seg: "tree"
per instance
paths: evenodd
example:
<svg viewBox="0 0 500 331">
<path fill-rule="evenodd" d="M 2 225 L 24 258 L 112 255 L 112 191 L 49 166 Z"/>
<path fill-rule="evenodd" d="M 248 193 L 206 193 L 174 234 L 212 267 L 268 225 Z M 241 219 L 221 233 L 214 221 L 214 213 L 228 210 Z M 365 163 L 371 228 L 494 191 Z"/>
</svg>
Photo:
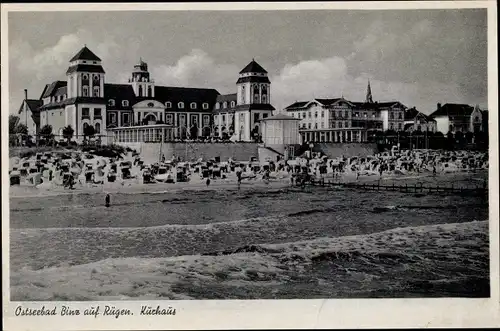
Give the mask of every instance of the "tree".
<svg viewBox="0 0 500 331">
<path fill-rule="evenodd" d="M 85 125 L 83 129 L 83 131 L 84 139 L 88 137 L 93 137 L 95 134 L 95 128 L 91 125 Z"/>
<path fill-rule="evenodd" d="M 9 134 L 14 134 L 18 133 L 16 129 L 20 119 L 19 118 L 18 116 L 13 115 L 9 115 Z"/>
<path fill-rule="evenodd" d="M 52 126 L 47 124 L 48 125 L 44 125 L 40 130 L 40 137 L 45 144 L 47 144 L 52 140 L 54 136 L 52 132 Z"/>
<path fill-rule="evenodd" d="M 74 129 L 70 126 L 72 125 L 69 125 L 63 128 L 63 137 L 68 140 L 66 141 L 69 143 L 72 138 L 74 134 Z"/>
</svg>

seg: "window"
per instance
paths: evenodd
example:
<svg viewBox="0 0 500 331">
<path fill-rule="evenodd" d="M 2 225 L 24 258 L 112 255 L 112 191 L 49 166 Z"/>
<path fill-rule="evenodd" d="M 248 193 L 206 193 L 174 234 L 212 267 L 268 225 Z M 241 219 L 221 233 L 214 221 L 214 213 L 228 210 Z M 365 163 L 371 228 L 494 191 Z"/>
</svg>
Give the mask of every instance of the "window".
<svg viewBox="0 0 500 331">
<path fill-rule="evenodd" d="M 345 124 L 345 128 L 349 127 L 349 124 L 346 120 Z"/>
<path fill-rule="evenodd" d="M 314 115 L 315 118 L 319 117 L 318 116 L 318 112 L 316 111 Z"/>
<path fill-rule="evenodd" d="M 348 117 L 348 113 L 346 110 L 344 113 L 344 117 L 347 118 Z"/>
<path fill-rule="evenodd" d="M 332 127 L 335 128 L 336 128 L 336 122 L 332 122 Z"/>
<path fill-rule="evenodd" d="M 83 80 L 88 80 L 89 78 L 90 77 L 86 74 L 83 74 L 82 77 Z"/>
<path fill-rule="evenodd" d="M 122 113 L 122 125 L 128 125 L 130 122 L 130 114 L 128 113 Z"/>
<path fill-rule="evenodd" d="M 234 108 L 236 103 L 234 102 L 236 101 L 231 101 L 231 108 Z"/>
<path fill-rule="evenodd" d="M 366 118 L 367 116 L 367 112 L 364 112 L 363 116 Z"/>
<path fill-rule="evenodd" d="M 146 105 L 151 108 L 154 107 L 154 103 L 152 102 L 150 102 Z"/>
<path fill-rule="evenodd" d="M 210 116 L 208 115 L 203 115 L 203 125 L 209 125 L 210 121 Z"/>
<path fill-rule="evenodd" d="M 169 101 L 165 102 L 166 109 L 167 108 L 172 108 L 172 103 Z"/>
<path fill-rule="evenodd" d="M 93 96 L 95 97 L 99 97 L 100 95 L 100 90 L 99 86 L 94 86 L 93 89 Z"/>
<path fill-rule="evenodd" d="M 241 103 L 244 104 L 245 104 L 245 92 L 246 94 L 245 90 L 245 86 L 242 86 L 241 99 Z"/>
<path fill-rule="evenodd" d="M 59 115 L 62 116 L 62 111 L 60 111 Z"/>
<path fill-rule="evenodd" d="M 258 85 L 254 85 L 253 87 L 254 101 L 255 103 L 259 103 L 259 89 Z"/>
<path fill-rule="evenodd" d="M 100 134 L 100 131 L 101 127 L 100 123 L 96 123 L 95 126 L 95 132 L 96 134 Z"/>
<path fill-rule="evenodd" d="M 322 121 L 321 123 L 321 127 L 323 130 L 324 126 L 324 123 Z"/>
<path fill-rule="evenodd" d="M 215 106 L 216 109 L 220 109 L 220 104 L 217 102 Z"/>
<path fill-rule="evenodd" d="M 267 98 L 265 94 L 263 94 L 262 97 L 262 102 L 263 104 L 267 103 Z"/>
<path fill-rule="evenodd" d="M 194 102 L 193 101 L 190 105 L 191 110 L 192 109 L 196 109 L 197 107 L 196 103 Z"/>
<path fill-rule="evenodd" d="M 148 95 L 146 96 L 152 97 L 152 89 L 150 85 L 148 88 Z"/>
<path fill-rule="evenodd" d="M 182 114 L 180 115 L 179 116 L 180 125 L 182 126 L 185 126 L 186 124 L 186 115 Z"/>
<path fill-rule="evenodd" d="M 308 117 L 311 118 L 311 112 L 308 112 Z"/>
<path fill-rule="evenodd" d="M 178 108 L 183 109 L 184 107 L 184 103 L 183 102 L 179 102 L 178 104 Z"/>
<path fill-rule="evenodd" d="M 323 109 L 321 112 L 321 117 L 324 118 L 325 117 L 325 113 Z"/>
<path fill-rule="evenodd" d="M 390 125 L 390 129 L 393 130 L 394 129 L 394 125 L 392 122 Z"/>
<path fill-rule="evenodd" d="M 263 114 L 263 118 L 267 118 L 269 114 L 265 113 Z"/>
<path fill-rule="evenodd" d="M 398 118 L 401 119 L 402 119 L 402 114 L 400 111 L 399 114 Z"/>
<path fill-rule="evenodd" d="M 82 119 L 90 119 L 90 109 L 88 108 L 82 108 Z"/>
<path fill-rule="evenodd" d="M 114 113 L 109 113 L 108 116 L 108 121 L 111 125 L 111 123 L 116 123 L 116 113 L 112 112 Z"/>
<path fill-rule="evenodd" d="M 127 107 L 129 106 L 129 101 L 127 100 L 123 100 L 122 102 L 122 106 Z"/>
<path fill-rule="evenodd" d="M 209 109 L 209 104 L 207 103 L 203 103 L 202 106 L 203 109 Z"/>
<path fill-rule="evenodd" d="M 168 124 L 172 125 L 173 123 L 173 114 L 166 114 L 166 124 Z"/>
<path fill-rule="evenodd" d="M 95 108 L 94 111 L 94 119 L 102 119 L 101 110 L 100 108 Z"/>
<path fill-rule="evenodd" d="M 142 90 L 142 86 L 139 86 L 138 90 L 139 94 L 139 96 L 142 96 L 143 94 Z"/>
<path fill-rule="evenodd" d="M 337 127 L 342 128 L 343 124 L 343 122 L 339 122 L 339 126 Z"/>
<path fill-rule="evenodd" d="M 254 113 L 254 123 L 258 122 L 259 120 L 259 113 Z"/>
<path fill-rule="evenodd" d="M 223 102 L 223 108 L 227 108 L 227 102 Z"/>
<path fill-rule="evenodd" d="M 308 123 L 308 128 L 311 129 L 311 123 Z"/>
<path fill-rule="evenodd" d="M 318 123 L 315 123 L 314 128 L 317 129 L 318 129 Z"/>
<path fill-rule="evenodd" d="M 306 113 L 305 112 L 302 113 L 303 115 L 304 120 L 306 117 Z"/>
<path fill-rule="evenodd" d="M 115 106 L 115 100 L 113 99 L 109 99 L 108 102 L 108 106 Z"/>
<path fill-rule="evenodd" d="M 394 113 L 391 112 L 390 115 L 390 119 L 393 119 L 394 117 Z"/>
<path fill-rule="evenodd" d="M 84 97 L 88 97 L 89 95 L 89 90 L 88 86 L 83 86 L 82 91 L 83 89 L 83 95 Z"/>
<path fill-rule="evenodd" d="M 196 115 L 192 115 L 191 118 L 191 125 L 193 125 L 197 126 L 198 122 L 198 116 Z"/>
</svg>

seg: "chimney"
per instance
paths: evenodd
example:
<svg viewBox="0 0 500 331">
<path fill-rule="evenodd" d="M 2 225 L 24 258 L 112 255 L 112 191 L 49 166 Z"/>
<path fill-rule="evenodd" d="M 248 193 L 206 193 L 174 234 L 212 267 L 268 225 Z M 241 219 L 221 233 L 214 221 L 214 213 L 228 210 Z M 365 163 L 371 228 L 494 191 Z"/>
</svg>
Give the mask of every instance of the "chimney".
<svg viewBox="0 0 500 331">
<path fill-rule="evenodd" d="M 25 95 L 24 99 L 27 100 L 28 98 L 27 89 L 24 89 L 24 95 Z"/>
<path fill-rule="evenodd" d="M 441 107 L 441 103 L 437 103 L 437 109 L 439 110 Z"/>
</svg>

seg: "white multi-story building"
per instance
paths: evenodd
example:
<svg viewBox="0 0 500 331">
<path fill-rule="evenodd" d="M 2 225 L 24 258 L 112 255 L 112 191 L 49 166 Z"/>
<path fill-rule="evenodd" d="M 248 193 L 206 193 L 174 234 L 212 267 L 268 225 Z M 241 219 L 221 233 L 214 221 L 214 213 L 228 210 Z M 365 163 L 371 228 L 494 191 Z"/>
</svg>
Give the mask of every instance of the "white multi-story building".
<svg viewBox="0 0 500 331">
<path fill-rule="evenodd" d="M 202 136 L 207 137 L 217 134 L 222 136 L 224 126 L 236 135 L 236 140 L 251 141 L 260 134 L 259 129 L 260 119 L 270 116 L 274 109 L 270 102 L 270 82 L 266 72 L 259 64 L 252 60 L 240 73 L 236 85 L 237 93 L 228 98 L 231 110 L 226 122 L 219 122 L 219 118 L 214 122 L 213 113 L 220 113 L 224 98 L 216 89 L 160 86 L 151 79 L 147 63 L 141 60 L 134 67 L 127 85 L 106 83 L 106 75 L 100 58 L 85 46 L 71 59 L 66 74 L 66 80 L 59 80 L 46 85 L 39 99 L 27 99 L 27 93 L 19 111 L 20 122 L 26 123 L 31 134 L 36 134 L 42 126 L 51 125 L 54 133 L 62 138 L 64 126 L 72 126 L 76 140 L 82 140 L 86 126 L 93 126 L 97 135 L 108 136 L 112 135 L 120 142 L 132 142 L 194 138 Z"/>
</svg>

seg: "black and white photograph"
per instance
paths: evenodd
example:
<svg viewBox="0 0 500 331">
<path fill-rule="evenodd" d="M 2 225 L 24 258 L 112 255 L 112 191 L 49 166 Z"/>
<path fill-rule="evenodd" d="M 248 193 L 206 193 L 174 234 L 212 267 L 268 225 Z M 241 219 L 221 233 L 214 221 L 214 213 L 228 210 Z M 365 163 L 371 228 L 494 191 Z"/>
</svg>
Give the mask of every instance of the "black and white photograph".
<svg viewBox="0 0 500 331">
<path fill-rule="evenodd" d="M 8 13 L 8 65 L 8 103 L 3 103 L 2 120 L 8 120 L 7 165 L 2 163 L 2 172 L 8 172 L 8 235 L 9 300 L 17 302 L 56 302 L 177 300 L 491 298 L 490 219 L 490 152 L 491 113 L 498 110 L 488 103 L 488 21 L 486 8 L 394 10 L 242 10 L 12 11 Z"/>
</svg>

